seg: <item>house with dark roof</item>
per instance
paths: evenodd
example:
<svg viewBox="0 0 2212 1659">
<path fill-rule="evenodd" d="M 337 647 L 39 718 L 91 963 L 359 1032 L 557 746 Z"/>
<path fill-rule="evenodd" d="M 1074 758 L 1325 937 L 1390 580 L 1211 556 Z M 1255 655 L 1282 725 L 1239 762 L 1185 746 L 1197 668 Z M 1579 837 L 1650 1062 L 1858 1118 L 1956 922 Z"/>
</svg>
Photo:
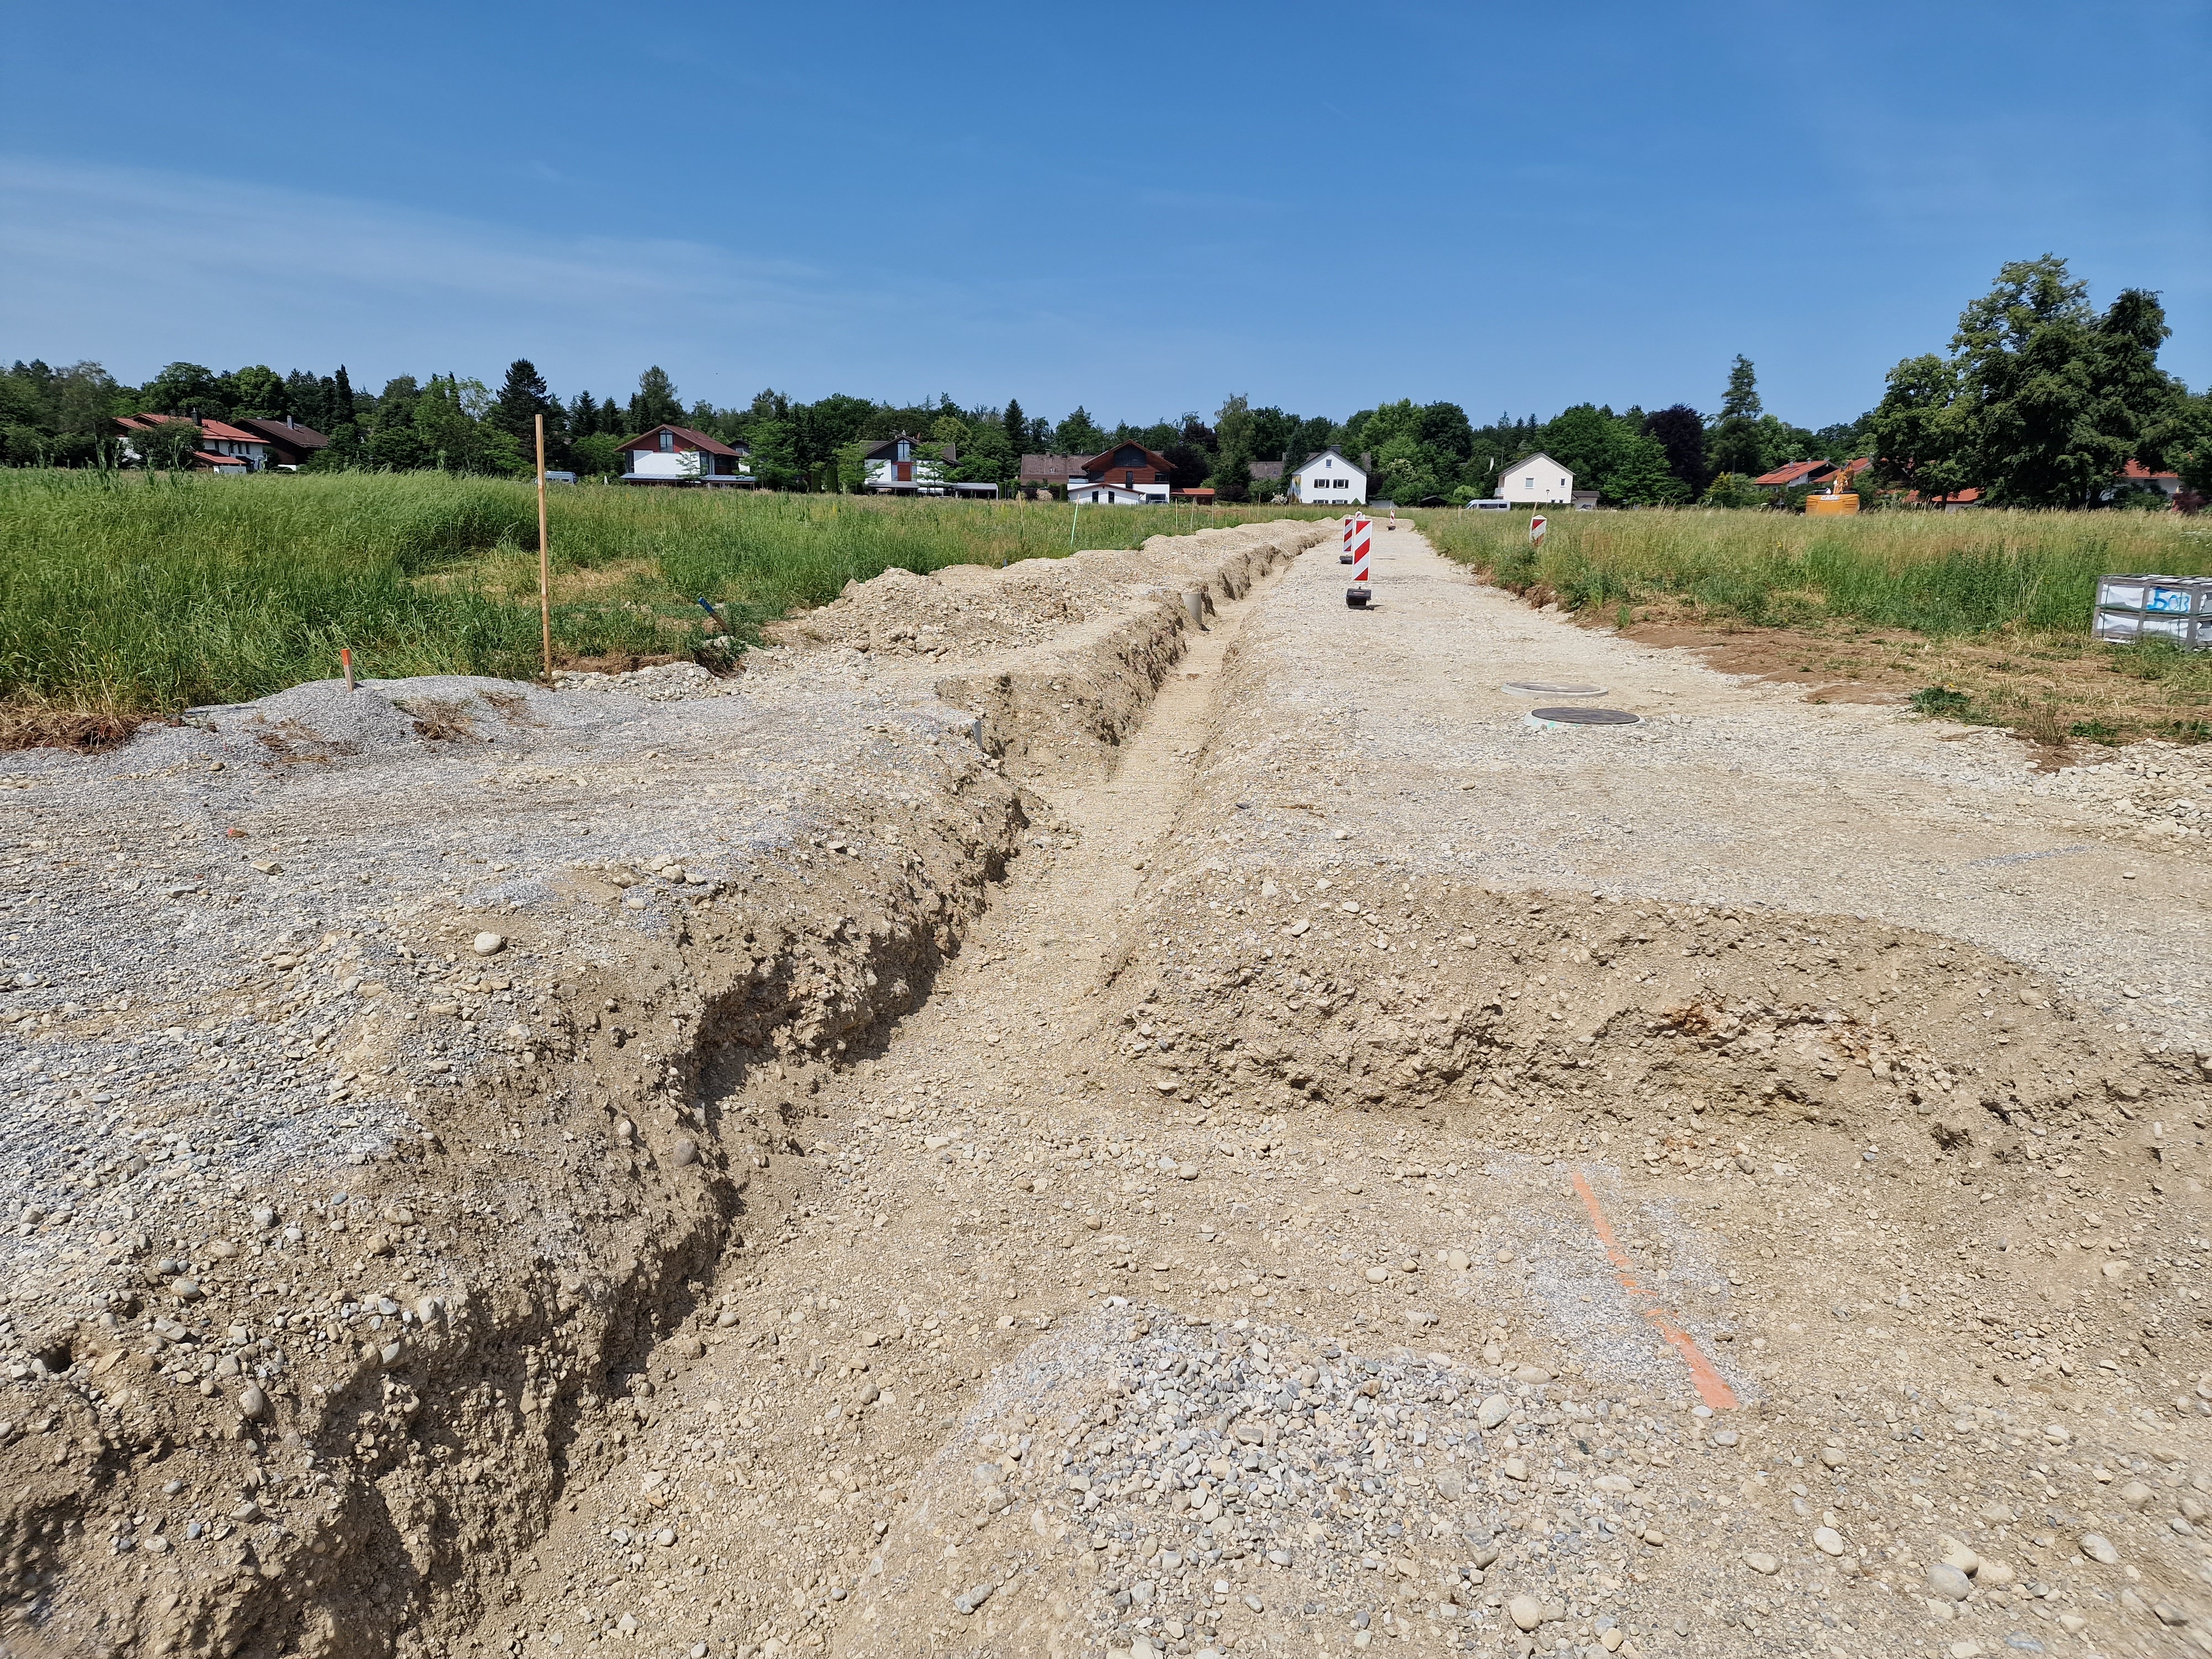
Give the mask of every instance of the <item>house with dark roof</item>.
<svg viewBox="0 0 2212 1659">
<path fill-rule="evenodd" d="M 283 470 L 295 470 L 307 464 L 315 452 L 329 447 L 329 437 L 289 417 L 281 420 L 256 417 L 238 417 L 231 424 L 259 435 L 267 442 L 270 465 Z"/>
<path fill-rule="evenodd" d="M 1079 473 L 1071 475 L 1068 482 L 1069 499 L 1087 504 L 1136 504 L 1166 503 L 1173 489 L 1173 464 L 1164 456 L 1133 441 L 1125 441 L 1079 462 Z"/>
<path fill-rule="evenodd" d="M 1053 454 L 1023 454 L 1018 476 L 1019 484 L 1027 489 L 1065 489 L 1073 479 L 1081 476 L 1082 458 Z"/>
<path fill-rule="evenodd" d="M 1333 447 L 1309 458 L 1291 472 L 1293 500 L 1308 504 L 1364 504 L 1367 501 L 1368 467 L 1353 462 Z"/>
<path fill-rule="evenodd" d="M 928 445 L 909 434 L 899 434 L 864 452 L 864 489 L 875 495 L 941 495 L 996 499 L 1000 487 L 994 483 L 950 480 L 947 471 L 958 464 L 956 445 Z"/>
<path fill-rule="evenodd" d="M 621 482 L 632 484 L 680 486 L 754 487 L 757 483 L 750 470 L 749 447 L 727 445 L 703 432 L 664 422 L 617 447 L 625 463 Z"/>
<path fill-rule="evenodd" d="M 198 420 L 199 443 L 187 462 L 192 470 L 241 476 L 267 467 L 269 443 L 260 434 L 220 420 Z M 193 423 L 192 417 L 163 414 L 143 413 L 115 418 L 123 434 L 125 462 L 143 462 L 144 455 L 131 441 L 134 435 L 149 434 L 160 426 L 177 422 Z"/>
</svg>

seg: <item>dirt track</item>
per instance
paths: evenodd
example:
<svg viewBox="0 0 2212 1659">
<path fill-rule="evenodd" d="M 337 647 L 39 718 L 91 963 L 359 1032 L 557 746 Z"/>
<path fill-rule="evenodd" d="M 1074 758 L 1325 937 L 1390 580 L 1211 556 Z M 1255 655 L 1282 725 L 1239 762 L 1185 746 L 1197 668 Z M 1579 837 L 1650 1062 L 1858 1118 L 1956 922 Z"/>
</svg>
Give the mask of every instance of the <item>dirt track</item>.
<svg viewBox="0 0 2212 1659">
<path fill-rule="evenodd" d="M 1694 1653 L 2211 1652 L 2212 1375 L 2203 1316 L 2205 902 L 2192 854 L 2118 843 L 2008 749 L 1864 707 L 1817 708 L 1531 613 L 1438 560 L 1407 530 L 1379 536 L 1378 611 L 1353 616 L 1327 544 L 1219 609 L 1166 674 L 1092 610 L 1006 605 L 988 573 L 848 596 L 761 683 L 825 700 L 894 691 L 908 662 L 985 719 L 1000 766 L 954 758 L 927 778 L 972 804 L 903 842 L 836 801 L 872 771 L 817 781 L 831 802 L 814 836 L 852 924 L 732 857 L 716 907 L 577 974 L 585 921 L 546 995 L 572 1040 L 540 1043 L 504 1093 L 410 1102 L 443 1145 L 422 1164 L 377 1165 L 385 1250 L 450 1212 L 483 1317 L 410 1323 L 420 1361 L 364 1358 L 349 1413 L 136 1437 L 95 1336 L 40 1351 L 83 1368 L 92 1535 L 17 1519 L 14 1644 L 88 1650 L 555 1654 L 605 1640 L 653 1654 L 1331 1652 L 1375 1647 Z M 1504 681 L 1594 681 L 1647 723 L 1602 731 L 1533 726 Z M 21 1431 L 9 1431 L 27 1486 L 47 1480 L 46 1437 Z M 424 1228 L 421 1291 L 465 1306 Z M 164 1509 L 246 1517 L 187 1544 Z M 268 1520 L 307 1553 L 234 1543 Z M 159 1489 L 235 1481 L 221 1505 Z M 991 625 L 900 628 L 933 608 Z M 880 995 L 895 971 L 913 982 L 910 1012 Z"/>
</svg>

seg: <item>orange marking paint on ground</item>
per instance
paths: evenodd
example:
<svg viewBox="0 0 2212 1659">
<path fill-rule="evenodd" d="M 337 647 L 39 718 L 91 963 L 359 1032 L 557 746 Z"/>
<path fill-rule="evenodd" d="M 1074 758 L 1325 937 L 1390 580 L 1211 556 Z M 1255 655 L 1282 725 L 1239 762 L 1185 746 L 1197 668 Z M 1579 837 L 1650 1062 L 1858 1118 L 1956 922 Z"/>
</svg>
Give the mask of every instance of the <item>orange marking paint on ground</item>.
<svg viewBox="0 0 2212 1659">
<path fill-rule="evenodd" d="M 1587 1177 L 1579 1170 L 1571 1175 L 1572 1186 L 1584 1204 L 1596 1233 L 1615 1269 L 1620 1284 L 1632 1296 L 1651 1301 L 1639 1310 L 1684 1359 L 1702 1402 L 1716 1409 L 1730 1408 L 1739 1405 L 1736 1396 L 1686 1330 L 1683 1329 L 1632 1276 L 1631 1261 L 1620 1249 Z"/>
</svg>

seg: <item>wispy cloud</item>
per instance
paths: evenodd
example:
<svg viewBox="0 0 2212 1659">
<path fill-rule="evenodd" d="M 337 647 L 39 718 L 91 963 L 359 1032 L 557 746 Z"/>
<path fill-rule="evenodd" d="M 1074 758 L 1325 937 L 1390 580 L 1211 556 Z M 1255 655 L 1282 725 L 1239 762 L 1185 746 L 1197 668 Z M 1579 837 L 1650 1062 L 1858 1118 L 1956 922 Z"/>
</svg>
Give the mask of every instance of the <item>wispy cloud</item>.
<svg viewBox="0 0 2212 1659">
<path fill-rule="evenodd" d="M 608 386 L 658 354 L 691 362 L 744 354 L 759 342 L 851 330 L 857 317 L 902 308 L 898 296 L 846 290 L 804 264 L 678 240 L 568 237 L 272 186 L 0 155 L 0 352 L 102 358 L 124 379 L 137 379 L 181 354 L 226 366 L 247 357 L 326 368 L 343 358 L 366 375 L 453 366 L 478 371 L 525 353 L 574 384 L 585 376 Z"/>
</svg>

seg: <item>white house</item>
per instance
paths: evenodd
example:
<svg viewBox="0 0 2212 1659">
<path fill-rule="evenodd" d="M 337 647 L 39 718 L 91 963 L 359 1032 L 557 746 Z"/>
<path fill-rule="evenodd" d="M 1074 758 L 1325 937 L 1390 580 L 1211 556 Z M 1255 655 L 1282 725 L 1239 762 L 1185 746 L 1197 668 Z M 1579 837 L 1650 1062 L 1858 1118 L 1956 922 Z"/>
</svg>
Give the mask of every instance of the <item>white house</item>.
<svg viewBox="0 0 2212 1659">
<path fill-rule="evenodd" d="M 261 435 L 218 419 L 199 419 L 199 441 L 187 465 L 194 470 L 234 475 L 264 470 L 268 464 L 268 442 Z M 143 462 L 145 453 L 132 443 L 133 434 L 147 434 L 160 426 L 192 417 L 151 413 L 117 417 L 117 424 L 125 432 L 121 459 L 126 462 Z"/>
<path fill-rule="evenodd" d="M 957 453 L 954 445 L 925 446 L 910 435 L 902 434 L 871 447 L 863 454 L 863 489 L 875 494 L 947 495 L 996 498 L 1000 491 L 997 483 L 946 480 L 945 469 L 957 464 Z"/>
<path fill-rule="evenodd" d="M 1572 472 L 1540 451 L 1506 470 L 1493 494 L 1511 504 L 1571 504 L 1574 497 Z"/>
<path fill-rule="evenodd" d="M 870 448 L 864 455 L 864 488 L 872 492 L 902 494 L 939 493 L 943 481 L 943 447 L 926 447 L 910 434 L 901 434 Z"/>
<path fill-rule="evenodd" d="M 1167 493 L 1105 478 L 1092 480 L 1078 477 L 1069 481 L 1068 501 L 1080 504 L 1140 506 L 1164 501 Z"/>
<path fill-rule="evenodd" d="M 1332 447 L 1310 458 L 1291 473 L 1293 499 L 1304 503 L 1333 504 L 1364 504 L 1367 499 L 1367 473 Z"/>
<path fill-rule="evenodd" d="M 757 483 L 750 467 L 748 447 L 728 446 L 704 433 L 665 422 L 618 446 L 625 467 L 621 477 L 624 483 L 647 485 L 750 487 Z"/>
</svg>

